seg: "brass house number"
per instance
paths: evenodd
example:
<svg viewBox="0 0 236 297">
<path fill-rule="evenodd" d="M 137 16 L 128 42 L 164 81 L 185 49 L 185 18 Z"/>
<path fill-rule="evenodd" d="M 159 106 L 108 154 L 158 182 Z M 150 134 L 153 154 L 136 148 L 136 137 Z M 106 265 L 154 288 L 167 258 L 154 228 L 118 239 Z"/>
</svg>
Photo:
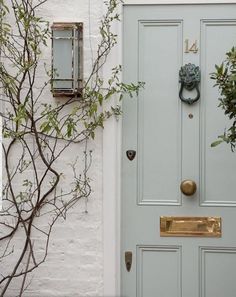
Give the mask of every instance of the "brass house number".
<svg viewBox="0 0 236 297">
<path fill-rule="evenodd" d="M 197 41 L 196 39 L 192 44 L 189 43 L 189 39 L 186 39 L 185 42 L 185 53 L 189 53 L 193 52 L 191 53 L 196 53 L 198 52 Z"/>
</svg>

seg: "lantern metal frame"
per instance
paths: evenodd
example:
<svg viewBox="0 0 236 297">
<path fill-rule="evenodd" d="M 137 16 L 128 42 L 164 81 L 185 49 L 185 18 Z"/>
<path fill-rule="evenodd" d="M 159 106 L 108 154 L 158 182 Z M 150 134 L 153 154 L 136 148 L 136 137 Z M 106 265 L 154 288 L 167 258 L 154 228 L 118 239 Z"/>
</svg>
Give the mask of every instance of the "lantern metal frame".
<svg viewBox="0 0 236 297">
<path fill-rule="evenodd" d="M 83 23 L 79 22 L 80 23 L 70 22 L 54 22 L 51 27 L 52 31 L 52 52 L 51 71 L 52 75 L 51 82 L 51 90 L 54 97 L 75 96 L 80 96 L 82 91 L 83 83 Z M 72 40 L 72 49 L 71 74 L 71 78 L 63 78 L 59 77 L 59 78 L 55 77 L 56 75 L 56 70 L 54 67 L 54 49 L 55 51 L 54 44 L 55 40 Z M 73 36 L 69 37 L 55 37 L 54 34 L 55 31 L 64 31 L 66 30 L 71 30 Z M 63 88 L 54 87 L 54 82 L 65 82 L 69 82 L 73 83 L 71 88 Z M 75 69 L 75 55 L 79 55 L 76 57 L 78 60 L 78 70 Z"/>
</svg>

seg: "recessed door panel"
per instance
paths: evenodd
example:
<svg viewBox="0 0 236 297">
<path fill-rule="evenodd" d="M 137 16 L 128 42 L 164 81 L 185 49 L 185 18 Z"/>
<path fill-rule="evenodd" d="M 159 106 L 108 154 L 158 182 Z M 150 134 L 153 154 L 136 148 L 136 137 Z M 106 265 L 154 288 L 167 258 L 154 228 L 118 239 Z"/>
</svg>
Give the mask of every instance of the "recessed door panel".
<svg viewBox="0 0 236 297">
<path fill-rule="evenodd" d="M 137 250 L 138 260 L 137 258 L 138 266 L 138 277 L 137 288 L 138 292 L 137 297 L 149 297 L 153 296 L 153 291 L 158 296 L 166 297 L 173 296 L 181 297 L 181 254 L 181 247 L 170 247 L 148 246 L 138 246 Z"/>
<path fill-rule="evenodd" d="M 138 36 L 139 41 L 138 56 L 139 61 L 138 74 L 140 81 L 145 81 L 146 85 L 138 101 L 138 199 L 138 203 L 143 205 L 154 204 L 180 204 L 179 185 L 181 178 L 181 106 L 179 102 L 173 99 L 178 91 L 178 82 L 176 79 L 181 62 L 182 50 L 182 25 L 181 21 L 172 20 L 159 22 L 152 21 L 140 21 Z M 171 72 L 166 71 L 167 68 L 176 70 Z M 161 99 L 162 105 L 158 104 Z"/>
<path fill-rule="evenodd" d="M 219 65 L 225 58 L 225 53 L 229 51 L 233 45 L 233 41 L 236 35 L 236 21 L 228 20 L 205 20 L 201 22 L 202 41 L 201 44 L 202 92 L 203 96 L 201 99 L 201 183 L 201 205 L 217 206 L 236 206 L 236 190 L 235 175 L 236 161 L 235 154 L 232 153 L 227 145 L 223 144 L 213 149 L 211 147 L 211 143 L 217 139 L 218 135 L 222 135 L 229 126 L 229 122 L 219 107 L 217 99 L 219 95 L 217 88 L 212 88 L 215 82 L 209 79 L 210 74 L 215 70 L 215 64 Z"/>
<path fill-rule="evenodd" d="M 212 248 L 200 248 L 201 258 L 201 283 L 202 293 L 201 297 L 223 297 L 221 296 L 233 297 L 235 296 L 236 288 L 235 276 L 236 274 L 236 248 L 220 248 L 216 249 Z"/>
</svg>

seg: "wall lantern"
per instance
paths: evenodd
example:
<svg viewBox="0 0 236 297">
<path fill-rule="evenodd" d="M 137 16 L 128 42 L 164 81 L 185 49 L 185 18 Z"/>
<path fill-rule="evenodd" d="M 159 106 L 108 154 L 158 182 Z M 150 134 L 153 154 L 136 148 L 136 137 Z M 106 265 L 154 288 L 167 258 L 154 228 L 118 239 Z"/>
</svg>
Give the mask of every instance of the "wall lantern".
<svg viewBox="0 0 236 297">
<path fill-rule="evenodd" d="M 61 23 L 57 22 L 52 24 L 52 85 L 52 92 L 54 96 L 77 96 L 81 93 L 82 85 L 82 66 L 83 62 L 82 58 L 83 50 L 82 52 L 83 32 L 83 23 Z"/>
</svg>

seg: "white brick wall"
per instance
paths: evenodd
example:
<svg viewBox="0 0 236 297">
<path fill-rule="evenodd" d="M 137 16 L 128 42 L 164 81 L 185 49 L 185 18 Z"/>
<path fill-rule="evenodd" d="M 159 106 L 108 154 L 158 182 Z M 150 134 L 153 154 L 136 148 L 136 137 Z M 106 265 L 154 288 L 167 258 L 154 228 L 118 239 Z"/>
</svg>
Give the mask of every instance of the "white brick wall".
<svg viewBox="0 0 236 297">
<path fill-rule="evenodd" d="M 102 209 L 102 131 L 98 129 L 95 141 L 89 143 L 89 149 L 93 149 L 93 163 L 89 174 L 92 181 L 92 194 L 88 201 L 88 213 L 85 213 L 85 201 L 81 200 L 78 205 L 71 210 L 68 215 L 66 221 L 59 219 L 55 226 L 51 238 L 48 257 L 45 263 L 43 264 L 30 275 L 32 279 L 31 284 L 24 296 L 35 297 L 45 297 L 102 296 L 103 294 L 103 274 Z M 87 0 L 50 0 L 40 8 L 39 13 L 52 24 L 54 22 L 84 22 L 84 77 L 88 76 L 91 65 L 91 56 L 96 57 L 96 45 L 99 39 L 99 23 L 103 13 L 103 0 Z M 83 147 L 81 151 L 76 144 L 72 149 L 64 158 L 64 164 L 72 162 L 71 157 L 83 151 Z M 44 51 L 43 61 L 50 65 L 51 54 L 50 45 Z M 17 295 L 17 281 L 11 287 L 11 291 L 3 296 L 13 297 Z M 70 175 L 70 168 L 65 166 L 63 170 L 65 176 Z M 47 95 L 49 100 L 54 100 L 48 89 Z M 37 79 L 44 81 L 43 75 Z M 1 272 L 4 272 L 4 267 L 1 266 Z M 20 234 L 17 240 L 21 241 Z"/>
</svg>

